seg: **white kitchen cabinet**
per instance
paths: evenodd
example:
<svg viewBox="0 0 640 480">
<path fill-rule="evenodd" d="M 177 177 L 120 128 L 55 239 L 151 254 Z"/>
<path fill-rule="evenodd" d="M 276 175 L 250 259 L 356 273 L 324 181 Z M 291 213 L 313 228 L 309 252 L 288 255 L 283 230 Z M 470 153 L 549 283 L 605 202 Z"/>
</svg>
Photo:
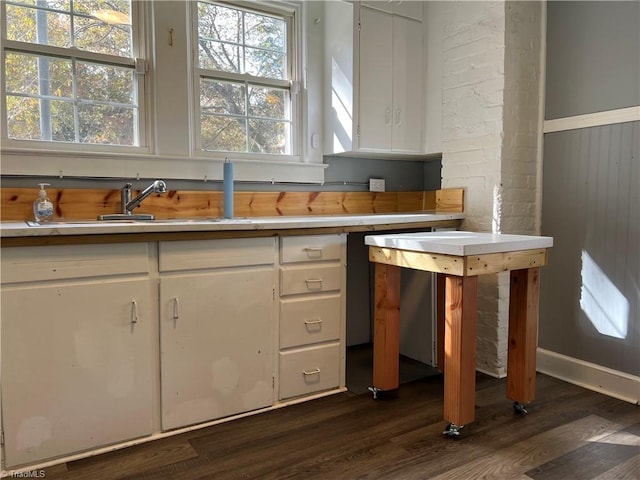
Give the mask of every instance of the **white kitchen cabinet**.
<svg viewBox="0 0 640 480">
<path fill-rule="evenodd" d="M 367 2 L 326 2 L 324 7 L 325 17 L 325 43 L 326 97 L 331 99 L 325 117 L 325 152 L 331 154 L 346 153 L 405 154 L 412 155 L 424 153 L 425 88 L 424 77 L 425 68 L 422 18 L 423 2 Z"/>
<path fill-rule="evenodd" d="M 419 154 L 423 149 L 423 69 L 422 26 L 421 22 L 369 8 L 363 6 L 360 10 L 360 36 L 358 121 L 359 125 L 358 148 L 362 151 L 389 151 L 397 153 Z"/>
<path fill-rule="evenodd" d="M 274 403 L 274 351 L 276 342 L 277 308 L 275 293 L 277 277 L 275 238 L 266 238 L 165 242 L 159 243 L 160 287 L 161 389 L 162 429 L 167 430 L 269 406 Z"/>
<path fill-rule="evenodd" d="M 119 442 L 151 434 L 153 429 L 152 406 L 154 364 L 153 326 L 157 319 L 156 298 L 149 279 L 149 256 L 146 242 L 126 245 L 90 245 L 5 248 L 2 253 L 2 341 L 1 345 L 2 403 L 5 460 L 8 467 L 40 461 L 50 458 Z"/>
<path fill-rule="evenodd" d="M 345 330 L 346 234 L 330 234 L 323 235 L 283 236 L 280 241 L 279 384 L 279 398 L 283 400 L 344 387 L 345 353 Z"/>
</svg>

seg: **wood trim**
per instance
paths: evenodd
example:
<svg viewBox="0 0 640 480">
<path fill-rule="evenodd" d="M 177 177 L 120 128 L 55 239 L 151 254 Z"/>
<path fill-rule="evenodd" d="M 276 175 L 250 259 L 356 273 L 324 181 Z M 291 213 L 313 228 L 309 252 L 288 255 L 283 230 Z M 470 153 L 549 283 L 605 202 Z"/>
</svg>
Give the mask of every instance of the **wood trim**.
<svg viewBox="0 0 640 480">
<path fill-rule="evenodd" d="M 626 108 L 574 116 L 548 120 L 544 120 L 544 129 L 543 134 L 569 130 L 609 125 L 636 121 L 640 121 L 640 105 Z"/>
<path fill-rule="evenodd" d="M 369 246 L 369 260 L 372 262 L 391 265 L 418 270 L 454 275 L 459 276 L 464 276 L 464 257 L 402 250 L 373 246 Z"/>
<path fill-rule="evenodd" d="M 464 206 L 464 189 L 448 189 L 429 192 L 420 191 L 404 192 L 312 192 L 262 192 L 236 191 L 234 195 L 234 215 L 241 217 L 284 216 L 291 215 L 370 214 L 433 211 L 440 213 L 462 213 Z M 146 200 L 135 213 L 153 213 L 158 218 L 185 218 L 213 216 L 217 217 L 223 214 L 222 191 L 179 191 L 173 190 L 163 195 L 153 195 Z M 62 189 L 48 188 L 48 194 L 54 204 L 56 218 L 73 219 L 94 219 L 100 214 L 116 213 L 120 211 L 120 190 L 78 189 Z M 13 221 L 33 218 L 32 203 L 37 196 L 37 188 L 1 188 L 0 193 L 0 221 Z"/>
<path fill-rule="evenodd" d="M 532 250 L 527 250 L 471 256 L 466 256 L 465 273 L 466 276 L 472 276 L 503 272 L 504 271 L 524 269 L 543 266 L 547 264 L 547 249 L 534 249 Z"/>
<path fill-rule="evenodd" d="M 459 256 L 412 251 L 381 247 L 369 246 L 369 260 L 373 262 L 444 274 L 460 276 L 476 276 L 506 271 L 545 266 L 547 262 L 547 249 L 537 249 L 478 255 Z"/>
</svg>

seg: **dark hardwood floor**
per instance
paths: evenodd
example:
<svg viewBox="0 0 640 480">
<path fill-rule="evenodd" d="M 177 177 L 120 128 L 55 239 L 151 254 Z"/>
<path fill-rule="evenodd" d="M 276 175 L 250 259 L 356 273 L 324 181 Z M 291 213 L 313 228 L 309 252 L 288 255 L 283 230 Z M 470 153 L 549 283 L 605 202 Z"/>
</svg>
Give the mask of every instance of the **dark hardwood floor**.
<svg viewBox="0 0 640 480">
<path fill-rule="evenodd" d="M 516 415 L 505 395 L 505 381 L 477 374 L 476 421 L 463 429 L 463 434 L 458 440 L 442 436 L 442 375 L 401 385 L 396 399 L 374 401 L 370 395 L 339 394 L 94 457 L 55 466 L 46 470 L 46 479 L 190 479 L 403 479 L 519 479 L 636 480 L 640 478 L 640 407 L 583 389 L 544 375 L 538 374 L 537 400 L 530 405 L 528 415 Z"/>
</svg>

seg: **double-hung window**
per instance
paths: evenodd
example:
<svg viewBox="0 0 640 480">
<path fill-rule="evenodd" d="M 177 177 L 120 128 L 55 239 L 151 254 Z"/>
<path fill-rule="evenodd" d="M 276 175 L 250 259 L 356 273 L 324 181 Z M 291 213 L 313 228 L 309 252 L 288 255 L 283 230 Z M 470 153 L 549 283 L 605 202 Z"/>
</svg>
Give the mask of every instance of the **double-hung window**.
<svg viewBox="0 0 640 480">
<path fill-rule="evenodd" d="M 296 129 L 297 103 L 297 84 L 295 76 L 294 19 L 292 12 L 249 8 L 260 3 L 222 3 L 207 1 L 198 1 L 195 8 L 197 34 L 196 89 L 198 93 L 196 145 L 203 151 L 232 152 L 250 155 L 261 154 L 279 156 L 297 155 Z"/>
<path fill-rule="evenodd" d="M 2 8 L 5 23 L 3 37 L 4 85 L 4 105 L 3 134 L 6 138 L 30 142 L 39 141 L 128 146 L 136 147 L 146 145 L 143 110 L 145 62 L 139 58 L 140 47 L 136 5 L 131 0 L 4 0 Z"/>
</svg>

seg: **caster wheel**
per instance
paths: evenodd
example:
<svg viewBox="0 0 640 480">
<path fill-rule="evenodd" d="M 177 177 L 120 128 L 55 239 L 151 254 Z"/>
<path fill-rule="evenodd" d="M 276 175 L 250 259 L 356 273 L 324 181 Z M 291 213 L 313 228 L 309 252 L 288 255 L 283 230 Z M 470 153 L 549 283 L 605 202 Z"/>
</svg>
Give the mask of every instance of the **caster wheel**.
<svg viewBox="0 0 640 480">
<path fill-rule="evenodd" d="M 453 438 L 458 438 L 461 434 L 461 430 L 465 427 L 462 425 L 449 424 L 442 433 L 447 436 Z"/>
<path fill-rule="evenodd" d="M 374 400 L 389 400 L 397 398 L 398 394 L 398 389 L 386 390 L 382 390 L 374 386 L 368 387 L 368 391 L 372 392 Z"/>
<path fill-rule="evenodd" d="M 527 409 L 526 409 L 525 405 L 521 404 L 518 402 L 514 402 L 513 407 L 515 413 L 522 415 L 527 415 L 528 413 Z"/>
<path fill-rule="evenodd" d="M 373 396 L 373 399 L 376 400 L 378 399 L 378 393 L 379 393 L 382 391 L 376 387 L 372 386 L 370 386 L 369 388 L 368 386 L 368 391 L 372 392 Z"/>
</svg>

